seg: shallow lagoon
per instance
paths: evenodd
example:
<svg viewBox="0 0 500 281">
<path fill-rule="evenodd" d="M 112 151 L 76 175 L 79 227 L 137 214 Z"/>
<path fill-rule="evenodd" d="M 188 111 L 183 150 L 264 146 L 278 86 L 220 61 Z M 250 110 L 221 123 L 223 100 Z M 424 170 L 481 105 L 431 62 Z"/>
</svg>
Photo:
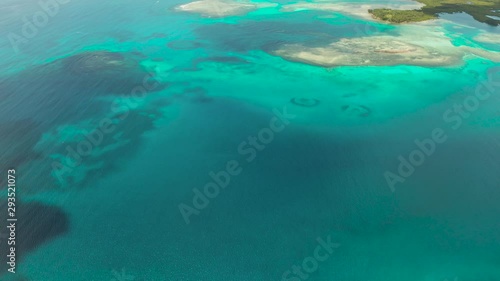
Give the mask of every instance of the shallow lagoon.
<svg viewBox="0 0 500 281">
<path fill-rule="evenodd" d="M 324 68 L 285 60 L 271 52 L 283 44 L 325 45 L 337 40 L 368 35 L 418 34 L 423 26 L 393 26 L 342 13 L 316 10 L 281 11 L 282 6 L 263 8 L 245 15 L 214 19 L 177 11 L 175 7 L 186 2 L 130 1 L 120 3 L 91 1 L 66 3 L 42 30 L 15 54 L 4 36 L 0 40 L 0 66 L 5 70 L 0 77 L 0 130 L 2 134 L 2 166 L 16 166 L 19 174 L 19 200 L 39 202 L 62 211 L 69 220 L 69 229 L 41 242 L 20 258 L 18 276 L 30 280 L 117 280 L 122 271 L 138 280 L 281 280 L 283 273 L 310 256 L 320 238 L 330 237 L 341 245 L 307 280 L 500 280 L 498 205 L 499 193 L 498 89 L 455 129 L 441 116 L 456 103 L 462 103 L 499 63 L 473 55 L 464 56 L 458 65 L 442 67 L 400 66 L 357 66 Z M 397 185 L 394 194 L 388 186 L 383 173 L 398 170 L 398 155 L 408 156 L 416 147 L 414 141 L 429 138 L 434 128 L 442 128 L 448 137 L 405 182 Z M 181 202 L 192 205 L 193 188 L 202 189 L 211 179 L 208 173 L 221 171 L 231 159 L 239 162 L 243 171 L 186 225 L 178 206 Z M 500 34 L 499 30 L 458 15 L 427 24 L 429 29 L 441 32 L 455 44 L 500 52 L 496 45 L 475 41 L 475 37 L 486 32 Z M 250 163 L 238 151 L 239 144 L 269 125 L 274 109 L 282 111 L 284 107 L 295 116 Z M 68 146 L 74 149 L 108 117 L 117 126 L 59 180 L 52 163 L 65 160 Z M 134 61 L 122 70 L 111 59 L 89 60 L 101 76 L 84 76 L 61 70 L 60 63 L 102 52 L 115 52 Z M 27 8 L 1 28 L 17 33 L 24 11 L 37 11 L 36 5 L 26 0 Z M 126 83 L 141 85 L 145 76 L 159 83 L 142 96 Z M 102 72 L 103 60 L 111 72 Z"/>
</svg>

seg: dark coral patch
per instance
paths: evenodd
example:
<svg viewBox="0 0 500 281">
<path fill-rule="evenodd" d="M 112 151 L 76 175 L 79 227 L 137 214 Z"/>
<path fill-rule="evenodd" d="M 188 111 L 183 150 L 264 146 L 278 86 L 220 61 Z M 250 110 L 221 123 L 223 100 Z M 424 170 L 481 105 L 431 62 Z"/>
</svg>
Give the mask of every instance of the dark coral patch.
<svg viewBox="0 0 500 281">
<path fill-rule="evenodd" d="M 166 87 L 166 83 L 161 83 L 137 63 L 141 59 L 131 53 L 116 53 L 103 51 L 81 53 L 44 64 L 33 66 L 17 73 L 0 78 L 0 137 L 0 146 L 3 150 L 0 154 L 0 171 L 13 167 L 29 171 L 21 175 L 25 183 L 30 182 L 22 191 L 29 193 L 56 188 L 59 184 L 54 176 L 53 155 L 66 155 L 65 147 L 73 140 L 59 138 L 60 133 L 64 134 L 64 126 L 80 124 L 84 120 L 100 121 L 112 111 L 121 111 L 113 104 L 114 99 L 100 98 L 104 96 L 120 96 L 136 103 L 138 99 L 145 97 L 153 92 L 161 90 Z M 126 123 L 130 126 L 139 118 L 130 113 Z M 137 128 L 136 135 L 129 137 L 133 139 L 139 138 L 145 128 Z M 128 129 L 119 127 L 116 132 Z M 109 134 L 106 139 L 114 140 Z M 0 184 L 6 179 L 0 177 Z"/>
<path fill-rule="evenodd" d="M 314 107 L 319 105 L 320 103 L 320 101 L 314 98 L 306 98 L 300 97 L 302 98 L 292 98 L 291 101 L 294 105 L 297 105 L 303 107 Z"/>
<path fill-rule="evenodd" d="M 213 99 L 207 95 L 207 91 L 204 88 L 200 87 L 196 87 L 194 88 L 190 88 L 185 90 L 183 94 L 184 98 L 185 97 L 192 102 L 197 103 L 204 103 L 211 102 Z"/>
<path fill-rule="evenodd" d="M 200 69 L 200 64 L 212 62 L 228 65 L 249 64 L 249 62 L 243 59 L 238 57 L 228 56 L 216 56 L 212 57 L 209 57 L 194 59 L 189 67 L 180 66 L 173 69 L 174 72 L 195 71 L 201 70 Z"/>
<path fill-rule="evenodd" d="M 95 51 L 93 52 L 86 52 L 69 57 L 63 60 L 62 63 L 64 68 L 69 71 L 76 74 L 99 73 L 108 72 L 112 72 L 128 70 L 136 66 L 137 63 L 131 59 L 127 58 L 123 54 L 104 51 Z"/>
<path fill-rule="evenodd" d="M 202 46 L 202 44 L 198 42 L 190 40 L 175 40 L 177 41 L 172 41 L 167 44 L 167 48 L 168 47 L 175 50 L 191 50 L 196 49 Z"/>
<path fill-rule="evenodd" d="M 350 116 L 367 117 L 371 115 L 371 109 L 368 108 L 368 107 L 361 105 L 345 105 L 341 108 L 343 112 Z"/>
<path fill-rule="evenodd" d="M 167 34 L 163 33 L 153 33 L 151 36 L 151 38 L 167 38 L 168 36 Z"/>
<path fill-rule="evenodd" d="M 115 94 L 131 95 L 136 87 L 143 85 L 145 80 L 152 78 L 152 75 L 143 69 L 139 64 L 140 56 L 130 53 L 123 53 L 104 51 L 88 51 L 54 61 L 48 64 L 36 66 L 20 73 L 12 78 L 18 81 L 7 81 L 7 86 L 10 82 L 13 86 L 10 90 L 24 93 L 14 95 L 17 96 L 29 95 L 36 98 L 41 97 L 46 94 L 50 96 L 44 100 L 54 99 L 60 101 L 67 99 L 79 99 L 88 100 L 91 96 Z M 165 87 L 158 86 L 153 89 L 148 89 L 148 92 L 161 90 Z M 27 89 L 22 89 L 15 85 L 25 85 Z"/>
<path fill-rule="evenodd" d="M 36 202 L 30 202 L 28 203 L 16 203 L 17 216 L 16 229 L 16 262 L 19 267 L 19 262 L 30 252 L 34 250 L 41 245 L 57 237 L 66 233 L 69 229 L 69 220 L 67 216 L 61 209 L 57 207 Z M 9 247 L 7 238 L 9 235 L 9 231 L 6 227 L 2 227 L 0 231 L 0 249 L 1 253 L 9 253 Z M 2 254 L 0 257 L 0 272 L 6 272 L 7 266 L 7 254 Z M 7 218 L 7 212 L 0 212 L 0 221 L 5 222 Z M 7 206 L 3 203 L 0 207 L 3 210 L 7 210 Z"/>
</svg>

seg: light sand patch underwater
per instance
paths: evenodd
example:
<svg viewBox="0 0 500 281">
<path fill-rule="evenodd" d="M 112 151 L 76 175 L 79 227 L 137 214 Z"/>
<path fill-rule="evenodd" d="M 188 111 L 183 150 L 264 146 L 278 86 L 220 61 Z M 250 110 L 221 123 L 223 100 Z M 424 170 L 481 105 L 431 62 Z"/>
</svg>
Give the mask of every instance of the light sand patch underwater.
<svg viewBox="0 0 500 281">
<path fill-rule="evenodd" d="M 402 41 L 390 36 L 379 36 L 375 37 L 356 38 L 348 39 L 345 38 L 324 47 L 308 47 L 298 44 L 286 45 L 274 53 L 289 60 L 329 67 L 336 66 L 379 65 L 396 65 L 403 64 L 424 66 L 429 65 L 436 66 L 457 64 L 460 57 L 458 53 L 452 54 L 446 54 Z"/>
<path fill-rule="evenodd" d="M 500 61 L 500 53 L 487 51 L 482 49 L 465 46 L 456 46 L 452 44 L 450 39 L 442 31 L 437 31 L 431 26 L 407 26 L 401 29 L 401 36 L 385 35 L 351 38 L 343 38 L 324 46 L 308 46 L 304 44 L 284 44 L 272 53 L 288 60 L 326 67 L 343 66 L 376 66 L 399 65 L 430 66 L 447 66 L 460 65 L 466 56 L 475 55 L 496 62 Z"/>
<path fill-rule="evenodd" d="M 247 1 L 216 0 L 203 0 L 199 1 L 196 1 L 176 7 L 177 10 L 186 12 L 195 13 L 199 14 L 205 17 L 218 18 L 226 17 L 230 16 L 243 15 L 255 10 L 262 8 L 276 6 L 276 4 L 270 3 L 254 3 Z"/>
<path fill-rule="evenodd" d="M 500 44 L 500 34 L 490 33 L 488 33 L 484 32 L 486 33 L 481 33 L 473 38 L 475 41 L 483 43 Z"/>
<path fill-rule="evenodd" d="M 382 2 L 380 3 L 373 2 L 369 3 L 357 3 L 341 2 L 331 3 L 330 1 L 326 2 L 320 1 L 315 2 L 300 2 L 292 4 L 284 5 L 281 9 L 282 12 L 293 12 L 303 10 L 314 10 L 341 13 L 358 17 L 370 20 L 374 20 L 373 16 L 367 10 L 385 7 L 390 7 L 393 9 L 408 9 L 408 10 L 421 8 L 423 5 L 417 2 L 403 1 L 399 2 L 387 3 Z"/>
</svg>

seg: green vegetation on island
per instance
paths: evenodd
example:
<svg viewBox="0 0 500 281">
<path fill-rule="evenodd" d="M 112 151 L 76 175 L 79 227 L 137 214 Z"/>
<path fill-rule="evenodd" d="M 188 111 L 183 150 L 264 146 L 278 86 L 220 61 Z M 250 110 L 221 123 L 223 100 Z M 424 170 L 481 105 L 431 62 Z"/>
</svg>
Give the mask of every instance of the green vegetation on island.
<svg viewBox="0 0 500 281">
<path fill-rule="evenodd" d="M 399 23 L 416 22 L 428 20 L 437 18 L 437 15 L 431 15 L 427 14 L 420 10 L 397 10 L 382 8 L 384 9 L 380 9 L 368 10 L 375 18 L 394 23 Z"/>
<path fill-rule="evenodd" d="M 386 8 L 369 10 L 369 11 L 375 18 L 394 23 L 418 22 L 437 18 L 440 13 L 450 13 L 448 14 L 464 12 L 468 14 L 478 21 L 484 23 L 494 26 L 500 25 L 500 0 L 415 0 L 426 5 L 419 10 L 406 10 L 384 9 Z"/>
</svg>

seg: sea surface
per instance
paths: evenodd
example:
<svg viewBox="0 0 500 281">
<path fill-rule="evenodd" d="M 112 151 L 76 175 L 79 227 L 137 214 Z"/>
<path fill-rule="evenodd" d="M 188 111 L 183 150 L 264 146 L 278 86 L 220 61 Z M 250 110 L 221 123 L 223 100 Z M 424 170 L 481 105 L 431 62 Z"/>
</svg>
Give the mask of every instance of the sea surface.
<svg viewBox="0 0 500 281">
<path fill-rule="evenodd" d="M 13 43 L 12 34 L 22 36 L 24 27 L 41 8 L 37 0 L 0 0 L 0 220 L 1 280 L 22 281 L 163 281 L 269 281 L 273 280 L 350 281 L 500 281 L 500 63 L 475 56 L 465 56 L 461 65 L 441 67 L 399 66 L 359 66 L 326 68 L 285 60 L 270 51 L 284 42 L 319 45 L 345 38 L 376 35 L 394 35 L 413 27 L 409 25 L 391 25 L 342 13 L 313 10 L 282 12 L 279 6 L 263 8 L 247 14 L 220 18 L 210 18 L 174 9 L 187 1 L 173 0 L 73 0 L 60 3 L 49 19 L 27 38 Z M 473 40 L 481 31 L 500 35 L 500 28 L 478 23 L 466 14 L 446 15 L 429 25 L 453 39 L 454 44 L 500 52 L 500 44 L 478 42 Z M 16 169 L 17 245 L 16 274 L 7 272 L 7 169 Z M 313 255 L 320 238 L 340 244 L 307 275 L 284 274 Z M 236 162 L 238 173 L 221 178 L 227 183 L 211 198 L 200 199 L 198 192 Z M 398 171 L 402 159 L 411 157 L 424 156 L 405 178 Z M 471 96 L 487 91 L 491 94 L 468 111 L 458 114 L 455 106 L 474 101 Z M 430 146 L 425 155 L 417 145 L 434 137 L 436 129 L 445 140 Z M 387 179 L 388 172 L 402 179 L 391 186 Z M 260 137 L 267 141 L 252 148 L 251 140 Z M 196 213 L 182 216 L 183 206 L 188 206 Z M 295 2 L 278 0 L 279 5 Z M 272 124 L 284 125 L 275 131 Z"/>
</svg>

